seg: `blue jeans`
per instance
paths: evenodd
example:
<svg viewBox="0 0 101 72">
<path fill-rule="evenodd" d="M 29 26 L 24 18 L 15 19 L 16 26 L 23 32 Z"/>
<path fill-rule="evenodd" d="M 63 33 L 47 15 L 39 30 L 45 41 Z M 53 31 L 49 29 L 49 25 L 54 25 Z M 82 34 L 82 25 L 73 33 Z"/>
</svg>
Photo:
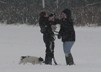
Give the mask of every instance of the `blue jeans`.
<svg viewBox="0 0 101 72">
<path fill-rule="evenodd" d="M 74 43 L 74 41 L 65 41 L 67 42 L 63 42 L 63 49 L 66 57 L 67 56 L 68 58 L 68 54 L 71 53 L 71 49 Z"/>
</svg>

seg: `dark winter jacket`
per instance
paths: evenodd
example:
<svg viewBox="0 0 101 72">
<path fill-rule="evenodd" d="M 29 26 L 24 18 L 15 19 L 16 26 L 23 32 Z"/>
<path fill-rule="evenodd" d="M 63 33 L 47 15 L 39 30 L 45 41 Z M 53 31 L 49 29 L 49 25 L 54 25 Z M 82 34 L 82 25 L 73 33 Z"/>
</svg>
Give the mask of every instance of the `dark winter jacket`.
<svg viewBox="0 0 101 72">
<path fill-rule="evenodd" d="M 52 30 L 51 25 L 52 21 L 51 23 L 48 19 L 48 17 L 43 17 L 45 18 L 40 18 L 39 21 L 39 25 L 41 30 L 40 30 L 42 34 L 43 32 L 44 42 L 48 41 L 52 41 L 53 40 L 54 32 Z"/>
<path fill-rule="evenodd" d="M 48 17 L 42 17 L 44 18 L 40 18 L 39 21 L 39 25 L 42 33 L 45 34 L 52 34 L 53 33 L 51 27 L 50 23 L 49 25 Z"/>
<path fill-rule="evenodd" d="M 59 33 L 59 35 L 57 36 L 62 37 L 62 40 L 63 42 L 68 41 L 75 41 L 75 30 L 74 32 L 73 22 L 71 21 L 69 21 L 65 19 L 66 20 L 61 20 L 60 23 L 61 27 Z"/>
</svg>

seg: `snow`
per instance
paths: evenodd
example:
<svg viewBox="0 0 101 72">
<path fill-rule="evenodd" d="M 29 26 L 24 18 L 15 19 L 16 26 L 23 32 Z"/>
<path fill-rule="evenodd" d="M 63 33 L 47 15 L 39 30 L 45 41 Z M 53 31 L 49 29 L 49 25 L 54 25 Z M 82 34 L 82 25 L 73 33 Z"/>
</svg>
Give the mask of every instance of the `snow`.
<svg viewBox="0 0 101 72">
<path fill-rule="evenodd" d="M 0 72 L 101 72 L 101 42 L 101 27 L 75 27 L 76 35 L 76 41 L 72 49 L 72 52 L 74 59 L 76 65 L 70 66 L 68 66 L 66 65 L 64 56 L 62 44 L 61 40 L 56 39 L 55 44 L 55 55 L 56 61 L 57 61 L 59 65 L 55 66 L 53 62 L 53 65 L 43 65 L 45 64 L 39 65 L 33 65 L 29 63 L 24 65 L 20 64 L 19 66 L 20 57 L 24 55 L 24 56 L 27 55 L 40 57 L 40 56 L 44 58 L 45 56 L 45 46 L 43 42 L 42 35 L 40 32 L 40 31 L 39 27 L 30 26 L 24 25 L 0 25 Z"/>
</svg>

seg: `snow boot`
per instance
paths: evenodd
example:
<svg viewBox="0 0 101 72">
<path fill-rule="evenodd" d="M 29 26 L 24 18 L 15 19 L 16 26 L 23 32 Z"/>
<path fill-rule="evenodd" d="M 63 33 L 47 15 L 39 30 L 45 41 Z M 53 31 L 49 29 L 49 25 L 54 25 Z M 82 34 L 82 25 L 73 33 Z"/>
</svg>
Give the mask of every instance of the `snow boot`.
<svg viewBox="0 0 101 72">
<path fill-rule="evenodd" d="M 65 56 L 67 66 L 68 65 L 74 65 L 74 63 L 73 58 L 71 53 L 67 55 L 69 56 L 67 57 Z"/>
<path fill-rule="evenodd" d="M 51 58 L 50 54 L 46 54 L 45 60 L 45 64 L 53 65 L 52 64 L 52 56 Z"/>
</svg>

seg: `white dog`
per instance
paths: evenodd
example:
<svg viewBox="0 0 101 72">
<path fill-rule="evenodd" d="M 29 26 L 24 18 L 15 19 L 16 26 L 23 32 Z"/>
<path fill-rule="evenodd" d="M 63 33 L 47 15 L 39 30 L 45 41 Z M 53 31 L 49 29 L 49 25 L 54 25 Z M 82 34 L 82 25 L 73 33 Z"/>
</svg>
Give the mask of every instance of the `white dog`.
<svg viewBox="0 0 101 72">
<path fill-rule="evenodd" d="M 18 64 L 22 64 L 31 63 L 34 65 L 35 64 L 41 64 L 45 61 L 42 60 L 44 59 L 40 57 L 38 58 L 39 57 L 29 56 L 21 56 L 20 63 Z"/>
</svg>

